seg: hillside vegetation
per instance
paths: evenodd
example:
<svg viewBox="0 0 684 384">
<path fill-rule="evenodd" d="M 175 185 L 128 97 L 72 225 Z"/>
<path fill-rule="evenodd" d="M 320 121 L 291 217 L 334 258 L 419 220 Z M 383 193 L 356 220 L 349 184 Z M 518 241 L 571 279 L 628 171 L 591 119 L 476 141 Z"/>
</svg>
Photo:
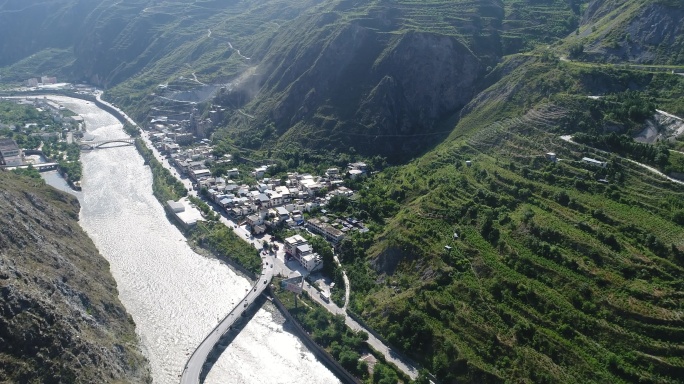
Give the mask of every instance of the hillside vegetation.
<svg viewBox="0 0 684 384">
<path fill-rule="evenodd" d="M 296 150 L 337 151 L 385 156 L 394 162 L 405 161 L 444 139 L 460 109 L 480 90 L 482 77 L 506 54 L 532 49 L 535 45 L 553 43 L 578 27 L 580 6 L 584 1 L 553 0 L 540 3 L 517 0 L 443 1 L 384 0 L 362 1 L 263 0 L 246 2 L 125 0 L 119 2 L 60 0 L 49 11 L 33 14 L 31 6 L 8 3 L 0 7 L 0 23 L 10 30 L 21 19 L 52 32 L 49 36 L 31 30 L 32 44 L 18 46 L 13 40 L 4 45 L 7 66 L 0 73 L 6 80 L 19 81 L 46 72 L 69 80 L 84 81 L 109 89 L 107 97 L 130 110 L 138 119 L 145 119 L 153 106 L 158 106 L 167 89 L 183 91 L 201 88 L 206 83 L 228 91 L 213 102 L 230 111 L 224 134 L 234 146 L 283 154 Z"/>
<path fill-rule="evenodd" d="M 560 135 L 585 131 L 599 136 L 609 132 L 627 132 L 643 118 L 639 114 L 619 113 L 629 101 L 617 95 L 611 102 L 586 98 L 598 89 L 624 91 L 636 83 L 647 94 L 664 94 L 663 82 L 674 81 L 672 89 L 682 89 L 682 79 L 674 75 L 585 67 L 539 57 L 521 57 L 509 59 L 496 70 L 497 82 L 474 100 L 448 140 L 424 156 L 404 166 L 391 168 L 370 180 L 359 204 L 349 212 L 385 223 L 373 236 L 354 236 L 343 244 L 342 255 L 354 288 L 351 307 L 383 333 L 388 340 L 408 352 L 445 382 L 500 382 L 678 382 L 684 371 L 681 316 L 684 263 L 684 188 L 646 170 L 623 157 L 561 140 Z M 606 163 L 605 167 L 588 164 L 581 159 L 588 156 Z M 674 104 L 682 102 L 680 94 L 669 99 Z M 548 152 L 555 153 L 559 161 L 549 161 Z M 524 79 L 527 88 L 514 86 Z"/>
<path fill-rule="evenodd" d="M 352 200 L 338 199 L 327 207 L 329 217 L 355 217 L 368 223 L 369 233 L 349 235 L 338 250 L 352 287 L 350 308 L 394 345 L 444 382 L 501 383 L 678 383 L 684 375 L 684 279 L 684 187 L 655 172 L 683 173 L 682 139 L 646 144 L 630 140 L 650 124 L 658 132 L 665 130 L 653 116 L 657 109 L 684 116 L 684 37 L 684 3 L 674 0 L 461 0 L 201 1 L 185 2 L 126 0 L 115 3 L 95 2 L 84 21 L 82 37 L 74 40 L 69 72 L 109 89 L 105 95 L 144 120 L 158 108 L 169 111 L 186 102 L 162 100 L 172 92 L 196 92 L 200 115 L 218 106 L 229 111 L 212 137 L 222 153 L 239 153 L 251 159 L 275 159 L 280 173 L 343 165 L 349 160 L 366 159 L 376 173 L 363 180 L 345 181 L 358 194 Z M 35 56 L 68 62 L 64 48 L 46 41 L 36 49 Z M 27 56 L 2 72 L 9 77 L 36 63 Z M 217 235 L 204 241 L 223 246 L 237 240 Z M 200 100 L 199 95 L 216 89 L 217 95 Z"/>
</svg>

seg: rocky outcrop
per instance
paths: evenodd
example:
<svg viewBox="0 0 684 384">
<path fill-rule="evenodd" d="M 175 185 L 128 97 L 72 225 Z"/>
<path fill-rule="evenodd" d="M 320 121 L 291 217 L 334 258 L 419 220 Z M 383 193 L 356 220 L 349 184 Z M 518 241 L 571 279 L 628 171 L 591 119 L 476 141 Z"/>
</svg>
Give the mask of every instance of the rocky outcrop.
<svg viewBox="0 0 684 384">
<path fill-rule="evenodd" d="M 656 0 L 637 4 L 633 1 L 624 2 L 620 1 L 592 1 L 584 15 L 583 25 L 587 27 L 586 32 L 596 31 L 596 36 L 591 36 L 586 45 L 585 51 L 604 60 L 615 62 L 629 62 L 645 64 L 663 64 L 680 65 L 684 64 L 684 26 L 681 22 L 684 17 L 684 3 L 670 0 Z"/>
<path fill-rule="evenodd" d="M 148 365 L 139 349 L 133 321 L 118 299 L 116 284 L 109 271 L 109 264 L 99 253 L 92 242 L 78 225 L 79 204 L 75 198 L 45 185 L 41 180 L 21 178 L 11 173 L 0 171 L 0 382 L 84 383 L 133 382 L 151 382 Z"/>
</svg>

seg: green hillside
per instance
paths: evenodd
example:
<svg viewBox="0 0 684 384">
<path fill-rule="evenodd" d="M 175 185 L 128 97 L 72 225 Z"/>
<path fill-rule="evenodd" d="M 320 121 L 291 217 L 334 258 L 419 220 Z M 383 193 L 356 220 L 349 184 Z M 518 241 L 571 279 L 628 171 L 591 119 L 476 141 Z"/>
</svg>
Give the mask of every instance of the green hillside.
<svg viewBox="0 0 684 384">
<path fill-rule="evenodd" d="M 642 144 L 632 139 L 648 126 L 661 135 L 669 129 L 657 118 L 656 109 L 684 117 L 684 3 L 673 0 L 377 0 L 135 1 L 92 2 L 82 14 L 78 37 L 57 42 L 40 35 L 20 50 L 12 38 L 4 44 L 0 75 L 13 81 L 64 62 L 63 75 L 107 87 L 105 95 L 144 122 L 155 112 L 195 107 L 204 118 L 210 108 L 224 108 L 227 114 L 211 136 L 222 152 L 234 151 L 255 160 L 275 159 L 284 171 L 305 171 L 365 159 L 376 172 L 364 180 L 346 180 L 358 196 L 330 205 L 329 217 L 364 219 L 371 232 L 353 235 L 342 243 L 339 253 L 352 285 L 351 310 L 444 383 L 632 383 L 678 383 L 684 375 L 684 299 L 684 186 L 656 173 L 684 175 L 683 136 Z M 184 92 L 201 94 L 196 104 L 166 97 Z M 8 19 L 8 2 L 0 7 L 0 26 Z M 70 36 L 72 29 L 56 25 L 39 21 Z M 48 21 L 63 20 L 70 13 L 58 12 Z"/>
<path fill-rule="evenodd" d="M 615 106 L 564 93 L 590 94 L 594 84 L 583 84 L 594 75 L 603 78 L 602 87 L 619 87 L 625 76 L 643 83 L 644 88 L 660 83 L 665 75 L 580 69 L 568 64 L 528 58 L 508 61 L 500 71 L 513 67 L 458 124 L 451 138 L 421 158 L 405 166 L 389 170 L 367 182 L 373 187 L 363 194 L 359 209 L 367 209 L 385 199 L 384 212 L 367 211 L 385 223 L 372 239 L 355 237 L 343 245 L 343 262 L 350 265 L 354 311 L 362 315 L 396 345 L 402 347 L 446 382 L 677 382 L 684 371 L 681 344 L 684 333 L 681 320 L 684 261 L 684 186 L 671 183 L 622 158 L 561 140 L 560 135 L 576 132 L 579 127 L 592 132 L 604 125 L 602 118 Z M 582 162 L 583 156 L 606 162 L 605 169 Z M 511 90 L 523 75 L 532 88 Z M 555 152 L 558 162 L 546 159 L 547 152 Z"/>
</svg>

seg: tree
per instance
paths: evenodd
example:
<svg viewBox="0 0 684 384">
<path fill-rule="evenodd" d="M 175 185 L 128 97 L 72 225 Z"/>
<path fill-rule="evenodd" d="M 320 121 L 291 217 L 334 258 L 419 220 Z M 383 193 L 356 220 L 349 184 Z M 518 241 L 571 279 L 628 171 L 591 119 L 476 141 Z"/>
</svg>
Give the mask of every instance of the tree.
<svg viewBox="0 0 684 384">
<path fill-rule="evenodd" d="M 568 205 L 570 201 L 570 197 L 566 191 L 562 190 L 554 194 L 554 200 L 555 200 L 560 204 L 564 206 Z"/>
<path fill-rule="evenodd" d="M 569 49 L 569 57 L 572 58 L 577 58 L 583 55 L 584 51 L 584 45 L 581 43 L 577 43 L 572 45 Z"/>
<path fill-rule="evenodd" d="M 315 236 L 309 241 L 314 251 L 320 255 L 323 263 L 322 273 L 323 273 L 329 276 L 334 276 L 334 270 L 335 268 L 333 252 L 331 246 L 326 240 L 319 236 Z"/>
<path fill-rule="evenodd" d="M 336 195 L 331 198 L 327 205 L 327 206 L 330 210 L 339 212 L 343 212 L 346 210 L 349 205 L 349 200 L 347 196 L 341 195 Z"/>
<path fill-rule="evenodd" d="M 373 383 L 382 384 L 394 384 L 398 382 L 398 378 L 396 373 L 390 368 L 386 365 L 382 363 L 378 362 L 374 367 L 373 378 Z"/>
<path fill-rule="evenodd" d="M 679 209 L 673 213 L 673 217 L 672 220 L 676 223 L 682 225 L 684 225 L 684 209 Z"/>
</svg>

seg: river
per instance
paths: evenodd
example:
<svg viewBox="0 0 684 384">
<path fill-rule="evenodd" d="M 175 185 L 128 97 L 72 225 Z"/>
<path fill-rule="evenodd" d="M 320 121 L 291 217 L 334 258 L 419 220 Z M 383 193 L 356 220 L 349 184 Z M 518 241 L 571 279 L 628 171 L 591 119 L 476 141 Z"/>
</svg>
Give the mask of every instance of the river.
<svg viewBox="0 0 684 384">
<path fill-rule="evenodd" d="M 127 146 L 82 152 L 83 173 L 82 192 L 74 193 L 81 201 L 80 224 L 92 239 L 102 255 L 109 261 L 111 271 L 117 282 L 120 300 L 134 319 L 143 350 L 150 362 L 154 382 L 158 384 L 176 383 L 189 355 L 204 337 L 244 294 L 251 284 L 218 260 L 199 255 L 191 249 L 180 231 L 167 220 L 164 210 L 152 194 L 152 174 L 133 146 Z M 268 308 L 260 310 L 222 354 L 212 368 L 205 382 L 210 384 L 227 383 L 335 383 L 339 380 L 313 356 L 294 335 L 284 330 L 280 314 L 268 303 Z M 121 124 L 111 115 L 90 102 L 64 97 L 51 96 L 55 100 L 84 117 L 87 129 L 98 140 L 126 137 Z M 45 180 L 62 190 L 66 183 L 53 173 L 48 173 Z"/>
</svg>

